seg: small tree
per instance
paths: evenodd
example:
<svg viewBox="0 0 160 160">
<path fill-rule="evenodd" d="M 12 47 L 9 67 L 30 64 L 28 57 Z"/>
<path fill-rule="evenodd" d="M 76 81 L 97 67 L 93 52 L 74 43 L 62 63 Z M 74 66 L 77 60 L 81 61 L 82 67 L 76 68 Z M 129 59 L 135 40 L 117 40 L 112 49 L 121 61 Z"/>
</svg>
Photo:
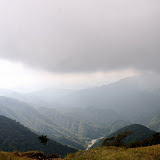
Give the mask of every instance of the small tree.
<svg viewBox="0 0 160 160">
<path fill-rule="evenodd" d="M 37 137 L 39 138 L 38 139 L 40 142 L 41 143 L 44 145 L 44 154 L 46 151 L 46 147 L 47 143 L 49 140 L 47 136 L 46 134 L 46 136 L 42 135 Z"/>
</svg>

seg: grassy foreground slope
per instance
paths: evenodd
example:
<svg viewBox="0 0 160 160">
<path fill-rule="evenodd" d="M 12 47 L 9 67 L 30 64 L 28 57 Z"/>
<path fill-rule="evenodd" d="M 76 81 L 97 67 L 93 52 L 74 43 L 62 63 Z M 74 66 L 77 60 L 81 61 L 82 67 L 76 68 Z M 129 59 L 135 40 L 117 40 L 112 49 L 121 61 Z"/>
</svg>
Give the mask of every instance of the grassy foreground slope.
<svg viewBox="0 0 160 160">
<path fill-rule="evenodd" d="M 81 151 L 71 154 L 70 154 L 63 159 L 61 158 L 55 159 L 58 160 L 160 160 L 160 145 L 155 145 L 153 146 L 136 148 L 124 149 L 126 148 L 108 147 L 99 147 L 86 151 Z M 20 156 L 15 153 L 17 152 L 2 152 L 1 150 L 0 155 L 0 160 L 32 160 L 32 158 L 27 158 L 21 155 L 21 153 L 20 152 Z M 54 160 L 54 159 L 55 158 L 51 159 Z M 23 155 L 23 152 L 22 154 Z"/>
<path fill-rule="evenodd" d="M 22 157 L 20 157 L 15 155 L 14 152 L 2 152 L 1 150 L 0 155 L 0 160 L 32 160 L 30 158 Z"/>
<path fill-rule="evenodd" d="M 80 151 L 73 154 L 69 154 L 64 160 L 160 160 L 160 145 L 157 145 L 153 146 L 136 148 L 129 148 L 129 149 L 113 147 L 99 147 L 86 151 Z"/>
</svg>

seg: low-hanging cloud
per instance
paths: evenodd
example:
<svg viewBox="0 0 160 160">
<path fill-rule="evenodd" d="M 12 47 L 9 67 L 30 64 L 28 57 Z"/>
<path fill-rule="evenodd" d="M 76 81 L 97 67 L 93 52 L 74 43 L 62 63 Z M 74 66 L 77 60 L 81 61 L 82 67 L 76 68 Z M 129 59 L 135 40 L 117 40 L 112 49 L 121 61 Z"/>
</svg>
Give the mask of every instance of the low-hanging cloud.
<svg viewBox="0 0 160 160">
<path fill-rule="evenodd" d="M 130 68 L 142 70 L 160 71 L 160 65 L 159 61 L 160 57 L 160 0 L 66 0 L 26 0 L 7 0 L 9 1 L 3 0 L 0 6 L 0 57 L 22 62 L 36 67 L 40 67 L 47 70 L 55 72 L 85 72 L 104 71 Z"/>
</svg>

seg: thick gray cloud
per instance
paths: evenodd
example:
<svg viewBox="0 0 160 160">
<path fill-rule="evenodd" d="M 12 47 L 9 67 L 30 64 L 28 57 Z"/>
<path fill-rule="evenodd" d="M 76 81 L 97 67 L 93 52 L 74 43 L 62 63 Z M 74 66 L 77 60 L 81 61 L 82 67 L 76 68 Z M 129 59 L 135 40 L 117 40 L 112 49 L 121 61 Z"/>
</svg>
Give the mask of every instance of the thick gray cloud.
<svg viewBox="0 0 160 160">
<path fill-rule="evenodd" d="M 99 70 L 103 71 L 130 68 L 142 70 L 160 71 L 160 65 L 159 61 L 160 57 L 160 0 L 13 0 L 0 0 L 0 57 L 23 62 L 30 65 L 43 68 L 55 72 L 90 72 Z"/>
</svg>

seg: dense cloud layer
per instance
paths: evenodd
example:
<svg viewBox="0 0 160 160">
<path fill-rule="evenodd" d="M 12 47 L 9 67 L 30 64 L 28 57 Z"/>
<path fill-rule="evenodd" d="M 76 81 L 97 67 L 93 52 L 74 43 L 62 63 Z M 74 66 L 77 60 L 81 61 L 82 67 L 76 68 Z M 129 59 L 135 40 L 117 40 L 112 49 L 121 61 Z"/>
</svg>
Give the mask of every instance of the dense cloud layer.
<svg viewBox="0 0 160 160">
<path fill-rule="evenodd" d="M 0 6 L 0 18 L 1 22 L 0 29 L 0 57 L 23 62 L 27 64 L 43 68 L 55 72 L 90 72 L 99 70 L 104 71 L 117 69 L 132 68 L 140 70 L 145 70 L 160 71 L 160 65 L 159 61 L 160 57 L 160 0 L 46 0 L 2 0 Z"/>
</svg>

